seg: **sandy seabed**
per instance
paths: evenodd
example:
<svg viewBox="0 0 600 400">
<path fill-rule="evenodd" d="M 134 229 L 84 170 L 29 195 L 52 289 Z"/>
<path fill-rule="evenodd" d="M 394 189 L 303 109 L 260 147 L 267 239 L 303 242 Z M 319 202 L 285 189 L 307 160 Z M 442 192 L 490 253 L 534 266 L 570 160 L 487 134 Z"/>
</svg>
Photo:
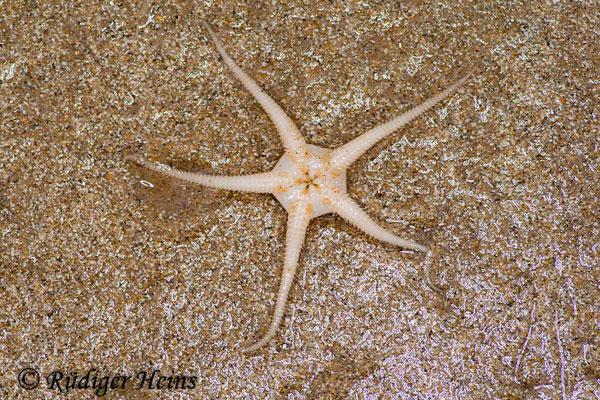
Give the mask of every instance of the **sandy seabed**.
<svg viewBox="0 0 600 400">
<path fill-rule="evenodd" d="M 426 1 L 280 2 L 54 2 L 4 1 L 0 26 L 0 399 L 106 398 L 125 399 L 600 399 L 600 61 L 600 16 L 596 1 Z M 411 253 L 373 240 L 332 214 L 311 222 L 284 320 L 273 342 L 253 356 L 242 356 L 239 348 L 260 336 L 270 319 L 281 272 L 287 214 L 271 195 L 233 193 L 183 184 L 146 171 L 126 160 L 129 155 L 184 169 L 229 175 L 270 170 L 284 151 L 266 114 L 225 68 L 199 21 L 208 19 L 232 56 L 291 115 L 310 144 L 334 148 L 426 99 L 471 69 L 474 75 L 460 92 L 372 148 L 348 172 L 349 193 L 378 221 L 395 234 L 429 245 L 430 255 Z"/>
</svg>

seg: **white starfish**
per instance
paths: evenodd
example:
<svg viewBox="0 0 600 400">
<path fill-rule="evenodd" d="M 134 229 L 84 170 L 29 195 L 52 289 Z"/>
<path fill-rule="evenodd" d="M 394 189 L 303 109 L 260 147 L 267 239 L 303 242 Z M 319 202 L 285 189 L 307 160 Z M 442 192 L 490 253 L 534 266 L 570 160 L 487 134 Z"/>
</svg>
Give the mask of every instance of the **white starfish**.
<svg viewBox="0 0 600 400">
<path fill-rule="evenodd" d="M 377 126 L 339 148 L 332 150 L 307 144 L 294 123 L 273 99 L 262 90 L 230 57 L 208 24 L 203 22 L 215 45 L 228 67 L 260 104 L 275 125 L 286 152 L 270 172 L 239 176 L 223 176 L 199 174 L 164 168 L 142 161 L 138 161 L 142 166 L 169 176 L 213 188 L 262 193 L 272 193 L 280 202 L 288 213 L 285 256 L 281 282 L 271 323 L 265 335 L 251 346 L 244 348 L 242 352 L 252 352 L 264 346 L 275 334 L 283 316 L 288 295 L 295 273 L 309 220 L 324 214 L 335 213 L 371 236 L 385 242 L 412 250 L 426 251 L 426 246 L 401 238 L 389 232 L 371 219 L 347 193 L 346 182 L 346 169 L 377 142 L 418 116 L 455 91 L 468 79 L 470 73 L 446 89 L 405 113 L 384 124 Z"/>
</svg>

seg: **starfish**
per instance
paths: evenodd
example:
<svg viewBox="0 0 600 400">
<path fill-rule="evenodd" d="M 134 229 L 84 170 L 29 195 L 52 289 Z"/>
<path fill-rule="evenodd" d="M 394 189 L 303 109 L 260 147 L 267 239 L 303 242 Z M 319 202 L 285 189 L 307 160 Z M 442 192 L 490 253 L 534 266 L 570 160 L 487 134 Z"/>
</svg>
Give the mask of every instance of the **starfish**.
<svg viewBox="0 0 600 400">
<path fill-rule="evenodd" d="M 392 120 L 371 129 L 342 146 L 332 150 L 307 143 L 294 123 L 271 97 L 263 91 L 255 81 L 241 69 L 229 55 L 209 25 L 203 20 L 204 26 L 225 63 L 231 71 L 267 113 L 278 132 L 285 152 L 270 172 L 238 176 L 207 175 L 182 171 L 142 161 L 135 161 L 142 166 L 168 176 L 213 188 L 249 192 L 273 194 L 288 213 L 284 265 L 274 312 L 267 332 L 251 346 L 241 349 L 245 353 L 254 352 L 268 343 L 275 334 L 283 317 L 288 296 L 294 277 L 309 221 L 314 218 L 329 213 L 335 213 L 369 235 L 384 242 L 404 248 L 424 252 L 428 248 L 413 241 L 398 237 L 379 225 L 347 194 L 346 172 L 350 165 L 376 143 L 420 115 L 457 90 L 469 78 L 470 73 L 419 105 Z"/>
</svg>

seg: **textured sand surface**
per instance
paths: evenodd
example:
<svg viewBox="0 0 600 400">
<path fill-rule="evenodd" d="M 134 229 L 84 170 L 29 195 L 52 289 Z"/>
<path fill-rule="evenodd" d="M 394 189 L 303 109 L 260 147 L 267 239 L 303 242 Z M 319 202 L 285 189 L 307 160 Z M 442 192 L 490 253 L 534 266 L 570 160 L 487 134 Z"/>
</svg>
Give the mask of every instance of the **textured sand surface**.
<svg viewBox="0 0 600 400">
<path fill-rule="evenodd" d="M 159 369 L 164 376 L 196 376 L 194 389 L 139 389 L 133 384 L 106 392 L 106 399 L 280 399 L 600 399 L 600 61 L 600 18 L 597 1 L 433 2 L 406 1 L 286 2 L 208 2 L 193 4 L 105 1 L 0 1 L 0 399 L 96 398 L 93 389 L 73 389 L 64 398 L 45 381 L 53 371 L 84 373 L 95 367 L 101 376 L 130 375 Z M 234 59 L 290 114 L 310 143 L 333 148 L 422 101 L 472 68 L 474 76 L 458 94 L 375 146 L 349 170 L 349 193 L 376 219 L 394 233 L 429 245 L 431 255 L 414 254 L 373 240 L 331 214 L 312 221 L 283 324 L 271 344 L 253 356 L 241 356 L 240 347 L 260 336 L 269 322 L 281 273 L 286 213 L 272 196 L 230 193 L 183 184 L 146 171 L 125 160 L 130 155 L 193 171 L 238 174 L 270 170 L 283 152 L 273 126 L 258 105 L 227 70 L 199 22 L 204 16 L 212 25 Z M 25 367 L 37 368 L 42 380 L 37 390 L 20 388 L 16 375 Z"/>
</svg>

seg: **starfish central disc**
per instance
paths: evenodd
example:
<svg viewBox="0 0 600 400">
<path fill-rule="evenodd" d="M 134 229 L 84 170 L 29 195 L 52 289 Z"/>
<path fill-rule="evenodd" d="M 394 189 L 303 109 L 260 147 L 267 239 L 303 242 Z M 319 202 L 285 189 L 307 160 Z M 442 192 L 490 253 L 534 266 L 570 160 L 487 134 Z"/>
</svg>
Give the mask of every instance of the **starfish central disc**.
<svg viewBox="0 0 600 400">
<path fill-rule="evenodd" d="M 346 168 L 335 168 L 330 165 L 332 150 L 312 145 L 306 145 L 307 150 L 305 154 L 298 155 L 287 152 L 283 155 L 272 171 L 289 179 L 287 183 L 280 186 L 274 195 L 289 213 L 293 205 L 299 201 L 305 200 L 309 203 L 310 219 L 335 211 L 331 207 L 331 195 L 337 193 L 346 193 Z"/>
</svg>

